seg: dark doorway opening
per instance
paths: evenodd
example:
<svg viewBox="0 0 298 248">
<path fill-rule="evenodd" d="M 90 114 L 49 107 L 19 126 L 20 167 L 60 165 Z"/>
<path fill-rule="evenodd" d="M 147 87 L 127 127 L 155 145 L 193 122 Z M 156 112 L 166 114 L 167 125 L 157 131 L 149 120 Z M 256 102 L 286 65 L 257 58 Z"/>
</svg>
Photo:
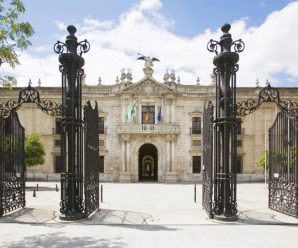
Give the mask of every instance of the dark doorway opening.
<svg viewBox="0 0 298 248">
<path fill-rule="evenodd" d="M 153 145 L 148 143 L 143 145 L 142 145 L 139 150 L 139 181 L 157 181 L 158 177 L 158 155 L 157 148 Z"/>
</svg>

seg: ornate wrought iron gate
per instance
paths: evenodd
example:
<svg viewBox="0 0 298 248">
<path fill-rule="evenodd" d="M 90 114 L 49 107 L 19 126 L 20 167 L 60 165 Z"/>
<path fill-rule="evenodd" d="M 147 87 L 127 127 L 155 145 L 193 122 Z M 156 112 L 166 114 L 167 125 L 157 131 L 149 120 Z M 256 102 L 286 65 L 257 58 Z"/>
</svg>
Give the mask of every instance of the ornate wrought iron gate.
<svg viewBox="0 0 298 248">
<path fill-rule="evenodd" d="M 203 115 L 203 170 L 202 177 L 203 175 L 202 192 L 202 204 L 209 217 L 209 218 L 213 218 L 213 107 L 211 102 L 205 102 L 204 110 Z"/>
<path fill-rule="evenodd" d="M 11 111 L 9 115 L 4 118 L 0 117 L 0 186 L 0 217 L 4 214 L 25 206 L 25 180 L 24 175 L 25 171 L 24 158 L 24 129 L 21 125 L 17 114 L 15 111 Z"/>
<path fill-rule="evenodd" d="M 290 119 L 284 112 L 279 112 L 272 127 L 269 130 L 269 207 L 274 210 L 293 216 L 298 217 L 298 142 L 297 119 Z"/>
<path fill-rule="evenodd" d="M 100 164 L 99 157 L 99 131 L 98 116 L 98 112 L 97 101 L 94 110 L 89 101 L 88 101 L 84 108 L 84 120 L 86 125 L 85 132 L 86 132 L 85 137 L 85 157 L 84 180 L 85 206 L 85 214 L 89 216 L 90 214 L 99 209 L 99 162 Z"/>
<path fill-rule="evenodd" d="M 52 116 L 60 116 L 63 111 L 62 105 L 48 100 L 41 99 L 38 91 L 29 84 L 28 86 L 19 92 L 19 97 L 17 101 L 10 100 L 10 101 L 0 103 L 0 202 L 0 217 L 4 214 L 25 206 L 25 184 L 24 175 L 25 171 L 24 156 L 24 137 L 25 133 L 24 129 L 21 125 L 16 111 L 21 107 L 23 103 L 34 103 L 45 113 Z"/>
<path fill-rule="evenodd" d="M 274 102 L 282 112 L 279 112 L 273 125 L 269 130 L 269 208 L 276 210 L 285 214 L 291 215 L 298 218 L 298 154 L 298 126 L 297 128 L 298 122 L 298 104 L 289 100 L 281 100 L 278 89 L 271 87 L 270 83 L 267 83 L 267 86 L 261 89 L 259 93 L 258 99 L 250 99 L 237 103 L 237 116 L 245 116 L 251 114 L 259 108 L 263 102 Z"/>
</svg>

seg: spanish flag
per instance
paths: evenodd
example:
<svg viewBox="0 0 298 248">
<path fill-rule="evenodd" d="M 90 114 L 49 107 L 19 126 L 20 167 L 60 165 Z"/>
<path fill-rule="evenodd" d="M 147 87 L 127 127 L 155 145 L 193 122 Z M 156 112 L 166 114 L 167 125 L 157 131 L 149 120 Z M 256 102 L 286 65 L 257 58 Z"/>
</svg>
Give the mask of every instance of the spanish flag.
<svg viewBox="0 0 298 248">
<path fill-rule="evenodd" d="M 148 110 L 147 111 L 145 115 L 145 119 L 148 123 L 150 116 Z"/>
</svg>

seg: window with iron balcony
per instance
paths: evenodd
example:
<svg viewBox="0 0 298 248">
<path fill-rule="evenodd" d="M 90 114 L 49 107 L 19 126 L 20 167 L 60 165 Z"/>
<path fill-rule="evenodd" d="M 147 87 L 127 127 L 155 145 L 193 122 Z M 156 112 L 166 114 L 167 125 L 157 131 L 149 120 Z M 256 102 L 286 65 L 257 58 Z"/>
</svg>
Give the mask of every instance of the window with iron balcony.
<svg viewBox="0 0 298 248">
<path fill-rule="evenodd" d="M 155 106 L 142 106 L 142 124 L 155 124 Z"/>
</svg>

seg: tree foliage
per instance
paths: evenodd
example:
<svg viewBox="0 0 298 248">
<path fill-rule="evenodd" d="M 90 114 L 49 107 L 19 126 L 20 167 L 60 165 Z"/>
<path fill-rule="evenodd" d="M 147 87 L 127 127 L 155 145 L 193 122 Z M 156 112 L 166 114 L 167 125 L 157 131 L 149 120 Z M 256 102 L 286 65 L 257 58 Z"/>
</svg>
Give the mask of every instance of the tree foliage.
<svg viewBox="0 0 298 248">
<path fill-rule="evenodd" d="M 271 154 L 271 164 L 276 165 L 284 166 L 288 166 L 289 165 L 291 167 L 295 166 L 297 158 L 297 152 L 296 145 L 289 147 L 289 150 L 285 150 L 283 153 L 274 150 L 270 152 Z M 266 169 L 268 169 L 269 163 L 269 153 L 267 149 L 265 152 L 263 150 L 263 154 L 258 158 L 256 162 L 257 166 L 264 168 L 265 168 L 265 161 L 266 163 Z M 266 157 L 266 162 L 265 159 L 265 155 Z"/>
<path fill-rule="evenodd" d="M 20 0 L 10 0 L 12 1 L 4 0 L 0 0 L 0 67 L 2 63 L 8 63 L 12 68 L 21 63 L 19 63 L 17 51 L 25 49 L 32 43 L 27 39 L 35 33 L 32 27 L 29 22 L 19 21 L 19 16 L 25 12 L 25 8 L 23 2 Z M 11 76 L 5 76 L 0 78 L 0 84 L 5 85 L 16 84 L 16 79 Z"/>
<path fill-rule="evenodd" d="M 40 164 L 44 164 L 45 161 L 44 157 L 45 155 L 45 151 L 39 135 L 34 133 L 30 135 L 27 135 L 25 138 L 25 165 L 31 167 L 31 166 L 35 166 Z"/>
<path fill-rule="evenodd" d="M 256 164 L 258 167 L 262 167 L 264 169 L 266 165 L 266 169 L 268 169 L 269 163 L 269 154 L 268 150 L 264 150 L 266 151 L 263 151 L 262 155 L 257 159 Z"/>
</svg>

